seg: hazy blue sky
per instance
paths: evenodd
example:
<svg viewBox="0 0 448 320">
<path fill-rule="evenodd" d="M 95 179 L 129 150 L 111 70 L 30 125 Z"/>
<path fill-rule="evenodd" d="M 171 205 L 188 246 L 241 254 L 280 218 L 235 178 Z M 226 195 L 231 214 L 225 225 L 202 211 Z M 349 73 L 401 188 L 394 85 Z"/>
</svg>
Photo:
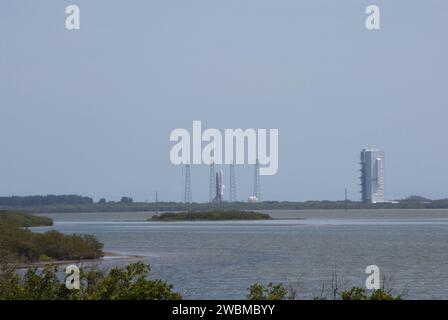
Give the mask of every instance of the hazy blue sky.
<svg viewBox="0 0 448 320">
<path fill-rule="evenodd" d="M 174 128 L 191 128 L 192 120 L 202 120 L 203 126 L 217 128 L 279 128 L 279 170 L 277 175 L 262 177 L 262 198 L 277 200 L 341 199 L 347 186 L 351 199 L 358 199 L 359 151 L 368 146 L 385 150 L 386 198 L 393 199 L 416 193 L 435 198 L 448 197 L 448 80 L 448 1 L 275 0 L 168 0 L 114 1 L 110 0 L 36 1 L 1 0 L 0 5 L 0 195 L 57 194 L 72 193 L 115 200 L 126 194 L 137 200 L 152 200 L 157 189 L 161 200 L 179 200 L 181 196 L 181 170 L 169 163 L 170 133 Z M 208 167 L 195 165 L 192 169 L 193 201 L 208 200 Z M 252 191 L 253 167 L 236 168 L 238 199 L 245 199 Z M 381 31 L 371 32 L 364 27 L 365 7 L 376 3 L 381 9 Z M 76 3 L 81 8 L 81 31 L 65 30 L 65 6 Z"/>
</svg>

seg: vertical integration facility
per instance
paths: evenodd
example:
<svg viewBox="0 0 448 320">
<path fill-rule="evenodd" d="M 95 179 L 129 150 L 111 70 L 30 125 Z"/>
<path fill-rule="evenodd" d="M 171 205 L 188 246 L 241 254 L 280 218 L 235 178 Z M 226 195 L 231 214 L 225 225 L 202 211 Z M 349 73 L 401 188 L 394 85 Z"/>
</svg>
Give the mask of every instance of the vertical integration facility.
<svg viewBox="0 0 448 320">
<path fill-rule="evenodd" d="M 385 201 L 384 194 L 384 152 L 377 149 L 363 149 L 361 152 L 360 162 L 361 166 L 361 189 L 362 201 L 368 203 L 379 203 Z"/>
</svg>

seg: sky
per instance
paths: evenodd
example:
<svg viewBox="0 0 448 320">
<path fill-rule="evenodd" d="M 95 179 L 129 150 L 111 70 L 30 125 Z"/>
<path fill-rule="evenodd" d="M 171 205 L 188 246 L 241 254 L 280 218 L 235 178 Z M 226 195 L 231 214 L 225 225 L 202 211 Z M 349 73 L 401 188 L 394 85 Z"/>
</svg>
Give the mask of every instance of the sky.
<svg viewBox="0 0 448 320">
<path fill-rule="evenodd" d="M 153 201 L 157 189 L 160 201 L 180 201 L 182 197 L 182 168 L 172 164 L 169 155 L 173 144 L 169 139 L 172 130 L 178 128 L 192 129 L 192 120 L 201 120 L 204 128 L 262 128 L 279 130 L 279 166 L 277 175 L 261 177 L 261 196 L 263 200 L 341 200 L 347 187 L 350 199 L 359 200 L 359 154 L 361 149 L 375 147 L 385 151 L 385 197 L 390 200 L 416 194 L 434 198 L 448 198 L 448 106 L 447 102 L 448 82 L 448 2 L 443 0 L 408 1 L 356 0 L 216 0 L 136 0 L 132 1 L 92 0 L 1 0 L 0 5 L 0 196 L 47 194 L 77 194 L 113 200 L 129 195 L 137 201 Z M 192 168 L 192 195 L 194 201 L 208 201 L 209 167 L 195 164 Z M 237 198 L 244 201 L 252 192 L 254 167 L 247 165 L 236 166 Z M 370 31 L 365 28 L 366 8 L 370 3 L 380 7 L 381 30 Z M 72 4 L 79 5 L 81 30 L 65 29 L 65 8 Z M 228 168 L 224 167 L 225 182 L 228 186 Z"/>
</svg>

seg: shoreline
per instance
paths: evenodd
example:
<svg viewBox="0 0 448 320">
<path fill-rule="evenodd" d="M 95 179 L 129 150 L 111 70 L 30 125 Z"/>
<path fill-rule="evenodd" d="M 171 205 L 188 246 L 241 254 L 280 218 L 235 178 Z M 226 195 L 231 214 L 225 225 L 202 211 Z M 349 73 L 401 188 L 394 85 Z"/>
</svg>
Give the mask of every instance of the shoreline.
<svg viewBox="0 0 448 320">
<path fill-rule="evenodd" d="M 116 252 L 107 251 L 102 253 L 104 254 L 101 258 L 93 259 L 67 260 L 57 260 L 43 261 L 39 261 L 28 263 L 22 263 L 17 265 L 17 269 L 38 268 L 43 267 L 47 265 L 66 265 L 86 263 L 98 263 L 103 261 L 118 260 L 126 260 L 143 259 L 145 256 L 135 255 L 127 255 Z"/>
<path fill-rule="evenodd" d="M 383 203 L 369 204 L 358 202 L 348 202 L 347 207 L 344 201 L 332 201 L 328 202 L 322 201 L 290 202 L 274 203 L 276 204 L 266 203 L 238 203 L 234 205 L 229 205 L 226 210 L 250 211 L 287 210 L 305 211 L 334 210 L 364 211 L 373 210 L 448 210 L 448 200 L 434 200 L 430 202 L 406 203 Z M 23 206 L 15 206 L 1 205 L 0 210 L 19 211 L 34 214 L 50 214 L 73 213 L 140 213 L 157 214 L 155 204 L 149 203 L 135 203 L 132 205 L 123 206 L 113 205 L 100 205 L 96 204 L 90 205 L 82 205 L 74 206 L 70 205 L 54 206 L 49 205 Z M 168 205 L 164 206 L 161 202 L 158 212 L 186 212 L 190 210 L 199 211 L 205 211 L 218 209 L 206 203 L 199 203 L 195 204 L 191 207 L 180 204 L 176 205 Z"/>
</svg>

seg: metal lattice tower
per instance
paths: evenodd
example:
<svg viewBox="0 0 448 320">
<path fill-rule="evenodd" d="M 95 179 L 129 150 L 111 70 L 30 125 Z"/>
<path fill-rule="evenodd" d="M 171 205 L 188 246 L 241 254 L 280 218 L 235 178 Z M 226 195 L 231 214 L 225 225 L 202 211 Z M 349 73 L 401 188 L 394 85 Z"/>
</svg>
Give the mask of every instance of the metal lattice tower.
<svg viewBox="0 0 448 320">
<path fill-rule="evenodd" d="M 236 192 L 236 187 L 235 172 L 235 168 L 234 164 L 230 164 L 230 188 L 229 201 L 231 202 L 235 202 L 237 201 Z"/>
<path fill-rule="evenodd" d="M 223 180 L 223 171 L 221 170 L 218 172 L 216 172 L 216 194 L 213 200 L 213 203 L 217 203 L 221 204 L 223 200 L 224 189 Z"/>
<path fill-rule="evenodd" d="M 191 183 L 191 179 L 190 164 L 186 164 L 185 167 L 185 181 L 184 198 L 184 202 L 187 203 L 192 203 L 192 196 Z"/>
<path fill-rule="evenodd" d="M 210 165 L 209 192 L 209 201 L 210 203 L 213 202 L 216 190 L 216 183 L 215 170 L 214 163 L 213 161 Z"/>
<path fill-rule="evenodd" d="M 260 178 L 260 168 L 258 159 L 257 158 L 255 166 L 254 179 L 254 192 L 253 197 L 254 195 L 259 202 L 260 200 L 261 193 Z"/>
</svg>

